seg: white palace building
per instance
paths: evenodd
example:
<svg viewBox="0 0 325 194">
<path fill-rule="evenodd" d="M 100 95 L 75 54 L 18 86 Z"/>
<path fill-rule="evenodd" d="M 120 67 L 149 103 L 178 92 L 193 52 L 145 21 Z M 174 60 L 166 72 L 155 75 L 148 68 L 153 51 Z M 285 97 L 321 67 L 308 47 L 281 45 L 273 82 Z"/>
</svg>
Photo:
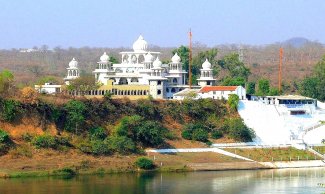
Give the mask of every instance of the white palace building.
<svg viewBox="0 0 325 194">
<path fill-rule="evenodd" d="M 176 52 L 168 64 L 164 64 L 160 61 L 159 57 L 161 53 L 148 50 L 148 44 L 141 35 L 133 44 L 133 51 L 126 51 L 120 52 L 121 58 L 121 63 L 117 64 L 112 64 L 110 61 L 110 57 L 105 52 L 97 63 L 93 73 L 97 82 L 102 85 L 96 90 L 87 91 L 84 95 L 87 97 L 100 97 L 109 92 L 115 96 L 113 97 L 123 97 L 125 96 L 134 99 L 143 98 L 149 95 L 156 99 L 173 99 L 175 94 L 189 88 L 185 80 L 187 72 L 182 67 L 181 59 Z M 202 87 L 215 85 L 216 79 L 213 78 L 211 63 L 206 59 L 202 66 L 198 80 L 199 85 L 192 86 L 192 89 L 201 89 Z M 68 86 L 70 81 L 79 77 L 79 73 L 78 62 L 73 58 L 67 69 L 67 77 L 63 79 Z M 80 95 L 79 91 L 74 91 L 73 95 Z M 47 89 L 42 86 L 43 91 Z"/>
</svg>

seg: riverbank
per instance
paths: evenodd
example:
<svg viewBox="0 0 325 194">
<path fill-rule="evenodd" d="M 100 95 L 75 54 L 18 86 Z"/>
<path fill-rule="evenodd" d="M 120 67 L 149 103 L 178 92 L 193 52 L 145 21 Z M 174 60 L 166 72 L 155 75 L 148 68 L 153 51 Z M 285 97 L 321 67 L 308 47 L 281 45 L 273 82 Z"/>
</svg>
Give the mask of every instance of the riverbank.
<svg viewBox="0 0 325 194">
<path fill-rule="evenodd" d="M 110 174 L 119 173 L 142 172 L 134 164 L 135 160 L 142 155 L 133 155 L 125 156 L 121 155 L 103 156 L 99 157 L 83 154 L 76 151 L 57 152 L 59 151 L 41 149 L 30 158 L 26 157 L 19 157 L 10 154 L 0 157 L 0 178 L 14 178 L 33 177 L 56 176 L 68 176 L 94 174 Z M 170 153 L 166 154 L 156 153 L 151 153 L 146 156 L 153 160 L 157 167 L 152 171 L 162 172 L 178 172 L 201 171 L 214 171 L 237 170 L 273 169 L 286 168 L 325 167 L 325 163 L 321 160 L 298 161 L 256 162 L 252 162 L 239 159 L 212 152 L 196 153 Z"/>
</svg>

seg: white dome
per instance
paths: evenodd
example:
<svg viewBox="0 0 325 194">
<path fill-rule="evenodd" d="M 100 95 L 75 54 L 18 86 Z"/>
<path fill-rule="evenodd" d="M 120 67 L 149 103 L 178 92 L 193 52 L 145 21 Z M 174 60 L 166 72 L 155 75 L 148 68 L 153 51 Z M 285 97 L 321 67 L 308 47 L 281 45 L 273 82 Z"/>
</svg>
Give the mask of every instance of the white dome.
<svg viewBox="0 0 325 194">
<path fill-rule="evenodd" d="M 210 62 L 209 62 L 207 58 L 206 61 L 202 64 L 202 68 L 205 69 L 211 69 L 211 65 L 212 66 Z"/>
<path fill-rule="evenodd" d="M 138 39 L 134 42 L 133 46 L 133 50 L 136 52 L 146 51 L 148 46 L 148 44 L 141 35 L 140 35 Z"/>
<path fill-rule="evenodd" d="M 155 61 L 153 63 L 153 67 L 156 68 L 160 68 L 162 66 L 162 62 L 158 59 L 160 58 L 158 56 Z"/>
<path fill-rule="evenodd" d="M 105 51 L 104 54 L 100 57 L 100 61 L 103 62 L 108 62 L 110 58 Z"/>
<path fill-rule="evenodd" d="M 75 59 L 74 57 L 69 63 L 69 67 L 72 68 L 77 68 L 78 67 L 78 63 Z"/>
<path fill-rule="evenodd" d="M 150 52 L 146 55 L 145 56 L 145 62 L 153 62 L 154 59 L 153 54 L 152 56 Z"/>
<path fill-rule="evenodd" d="M 181 59 L 178 55 L 177 52 L 175 54 L 171 59 L 173 63 L 180 63 Z"/>
</svg>

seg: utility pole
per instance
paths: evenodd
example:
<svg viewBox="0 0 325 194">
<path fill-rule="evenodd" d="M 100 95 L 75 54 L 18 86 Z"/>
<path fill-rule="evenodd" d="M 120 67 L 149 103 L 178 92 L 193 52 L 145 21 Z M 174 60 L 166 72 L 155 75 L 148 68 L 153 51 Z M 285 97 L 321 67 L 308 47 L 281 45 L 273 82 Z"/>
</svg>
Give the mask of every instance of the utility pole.
<svg viewBox="0 0 325 194">
<path fill-rule="evenodd" d="M 279 54 L 279 67 L 278 82 L 278 88 L 279 92 L 281 92 L 282 78 L 282 67 L 283 53 L 283 49 L 284 48 L 280 47 Z"/>
<path fill-rule="evenodd" d="M 189 89 L 191 89 L 192 85 L 192 79 L 191 81 L 192 77 L 191 69 L 192 61 L 192 33 L 190 28 L 189 35 Z"/>
</svg>

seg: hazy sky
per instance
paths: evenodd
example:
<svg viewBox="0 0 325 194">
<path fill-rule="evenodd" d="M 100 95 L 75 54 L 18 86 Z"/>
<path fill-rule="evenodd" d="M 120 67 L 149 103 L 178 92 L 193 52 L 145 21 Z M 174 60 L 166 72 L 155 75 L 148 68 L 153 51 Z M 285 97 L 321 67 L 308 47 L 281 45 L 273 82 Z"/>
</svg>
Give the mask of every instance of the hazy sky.
<svg viewBox="0 0 325 194">
<path fill-rule="evenodd" d="M 187 32 L 191 27 L 193 34 L 193 40 L 212 46 L 225 43 L 266 44 L 281 41 L 294 37 L 304 37 L 325 43 L 325 0 L 188 0 L 84 0 L 0 0 L 0 48 L 28 48 L 45 44 L 51 47 L 57 46 L 66 47 L 72 46 L 77 47 L 87 46 L 94 47 L 130 47 L 141 33 L 150 44 L 162 46 L 179 46 L 188 42 Z"/>
</svg>

